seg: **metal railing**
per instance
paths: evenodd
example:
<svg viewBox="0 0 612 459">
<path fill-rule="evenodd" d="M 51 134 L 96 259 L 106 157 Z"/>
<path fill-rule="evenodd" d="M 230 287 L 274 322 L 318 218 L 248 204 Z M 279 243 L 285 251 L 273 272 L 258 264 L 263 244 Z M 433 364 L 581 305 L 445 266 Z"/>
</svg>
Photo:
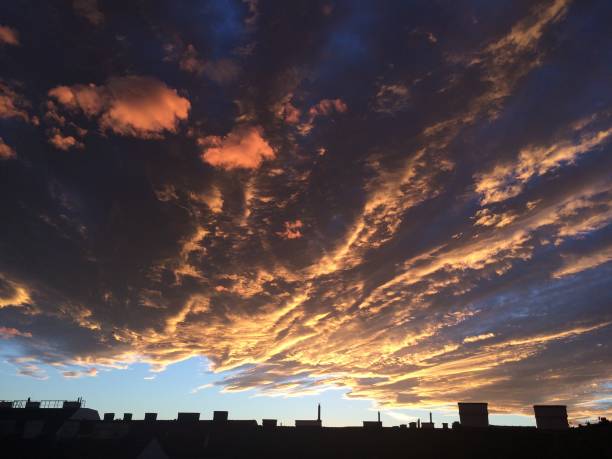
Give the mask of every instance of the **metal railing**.
<svg viewBox="0 0 612 459">
<path fill-rule="evenodd" d="M 0 405 L 11 403 L 10 408 L 25 408 L 28 403 L 39 403 L 38 408 L 62 408 L 66 402 L 78 403 L 80 407 L 85 407 L 85 399 L 79 398 L 76 400 L 41 400 L 37 401 L 29 399 L 23 400 L 0 400 Z"/>
</svg>

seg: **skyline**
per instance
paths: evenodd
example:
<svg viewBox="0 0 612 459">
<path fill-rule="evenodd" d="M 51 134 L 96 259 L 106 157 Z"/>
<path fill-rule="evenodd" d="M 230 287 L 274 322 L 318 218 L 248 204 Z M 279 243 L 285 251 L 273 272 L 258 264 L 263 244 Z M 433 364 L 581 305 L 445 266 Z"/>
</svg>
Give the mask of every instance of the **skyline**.
<svg viewBox="0 0 612 459">
<path fill-rule="evenodd" d="M 370 420 L 380 410 L 385 424 L 407 423 L 432 411 L 437 422 L 453 422 L 458 401 L 489 402 L 492 423 L 533 425 L 531 407 L 536 404 L 565 404 L 572 423 L 612 413 L 612 173 L 612 35 L 608 29 L 612 6 L 606 1 L 320 2 L 130 2 L 85 0 L 41 5 L 25 0 L 0 6 L 0 360 L 0 398 L 68 399 L 83 396 L 98 411 L 157 411 L 166 419 L 181 411 L 227 410 L 238 418 L 309 419 L 310 408 L 320 402 L 330 426 Z"/>
</svg>

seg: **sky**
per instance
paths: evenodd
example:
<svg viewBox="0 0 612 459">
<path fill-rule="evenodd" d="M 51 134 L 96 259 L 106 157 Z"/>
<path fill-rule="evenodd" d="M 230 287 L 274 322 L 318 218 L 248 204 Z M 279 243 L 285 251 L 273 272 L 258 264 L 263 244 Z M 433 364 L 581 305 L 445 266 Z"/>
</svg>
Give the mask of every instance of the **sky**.
<svg viewBox="0 0 612 459">
<path fill-rule="evenodd" d="M 209 419 L 213 409 L 228 409 L 232 419 L 276 418 L 289 425 L 297 418 L 315 418 L 317 402 L 322 404 L 324 425 L 357 425 L 381 412 L 385 426 L 433 416 L 437 422 L 457 420 L 457 401 L 488 401 L 493 423 L 534 425 L 532 404 L 566 404 L 572 422 L 612 415 L 612 32 L 612 4 L 606 0 L 322 1 L 146 1 L 84 0 L 41 2 L 17 0 L 0 4 L 0 399 L 74 399 L 80 395 L 101 412 L 157 412 L 172 420 L 178 411 L 197 411 Z"/>
</svg>

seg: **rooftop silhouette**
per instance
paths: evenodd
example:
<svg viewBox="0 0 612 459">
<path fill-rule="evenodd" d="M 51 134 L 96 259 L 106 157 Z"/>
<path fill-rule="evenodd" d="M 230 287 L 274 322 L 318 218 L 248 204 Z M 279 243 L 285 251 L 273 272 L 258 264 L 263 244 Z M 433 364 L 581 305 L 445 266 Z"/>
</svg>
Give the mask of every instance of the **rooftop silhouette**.
<svg viewBox="0 0 612 459">
<path fill-rule="evenodd" d="M 157 420 L 157 413 L 146 413 L 143 420 L 135 420 L 130 412 L 118 417 L 113 413 L 104 413 L 102 420 L 95 409 L 85 407 L 82 398 L 75 401 L 34 401 L 28 400 L 0 401 L 0 446 L 7 457 L 114 457 L 162 457 L 375 457 L 402 457 L 407 450 L 421 457 L 478 457 L 486 452 L 492 457 L 524 457 L 527 452 L 538 457 L 585 457 L 593 453 L 595 457 L 612 457 L 612 446 L 608 440 L 612 430 L 610 423 L 603 417 L 595 424 L 568 428 L 566 407 L 557 405 L 534 405 L 538 428 L 493 426 L 488 423 L 488 405 L 484 403 L 458 403 L 460 420 L 449 429 L 447 423 L 437 426 L 430 412 L 428 422 L 417 421 L 397 426 L 383 426 L 379 412 L 376 421 L 363 421 L 363 427 L 324 427 L 320 403 L 317 408 L 317 420 L 295 420 L 295 426 L 279 426 L 276 419 L 250 420 L 232 420 L 227 411 L 215 411 L 211 419 L 202 419 L 199 412 L 179 412 L 175 420 Z"/>
</svg>

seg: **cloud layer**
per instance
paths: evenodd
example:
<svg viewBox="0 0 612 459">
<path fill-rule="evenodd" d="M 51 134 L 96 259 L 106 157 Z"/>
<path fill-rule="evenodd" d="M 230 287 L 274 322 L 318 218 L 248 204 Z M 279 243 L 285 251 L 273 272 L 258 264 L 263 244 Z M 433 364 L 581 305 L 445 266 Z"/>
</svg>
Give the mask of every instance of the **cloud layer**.
<svg viewBox="0 0 612 459">
<path fill-rule="evenodd" d="M 33 32 L 16 47 L 2 47 L 4 78 L 0 84 L 0 147 L 1 199 L 0 213 L 16 224 L 0 226 L 0 338 L 13 352 L 2 356 L 22 375 L 42 379 L 56 368 L 65 378 L 91 377 L 144 361 L 154 372 L 194 356 L 206 356 L 226 392 L 252 390 L 264 395 L 300 396 L 342 387 L 349 397 L 370 399 L 384 407 L 445 409 L 459 401 L 489 401 L 498 412 L 527 413 L 533 403 L 568 403 L 572 420 L 609 413 L 612 375 L 610 290 L 612 233 L 611 118 L 609 3 L 544 0 L 536 2 L 500 2 L 494 9 L 478 4 L 396 4 L 384 9 L 373 3 L 337 2 L 334 7 L 274 8 L 270 4 L 237 2 L 201 8 L 182 2 L 123 10 L 105 2 L 73 2 L 72 8 L 46 5 L 40 15 L 62 18 L 35 28 L 17 4 L 5 20 L 16 30 Z M 89 36 L 78 31 L 92 24 L 97 32 Z M 55 61 L 58 55 L 70 56 L 60 68 Z M 53 37 L 45 49 L 33 46 Z"/>
</svg>

